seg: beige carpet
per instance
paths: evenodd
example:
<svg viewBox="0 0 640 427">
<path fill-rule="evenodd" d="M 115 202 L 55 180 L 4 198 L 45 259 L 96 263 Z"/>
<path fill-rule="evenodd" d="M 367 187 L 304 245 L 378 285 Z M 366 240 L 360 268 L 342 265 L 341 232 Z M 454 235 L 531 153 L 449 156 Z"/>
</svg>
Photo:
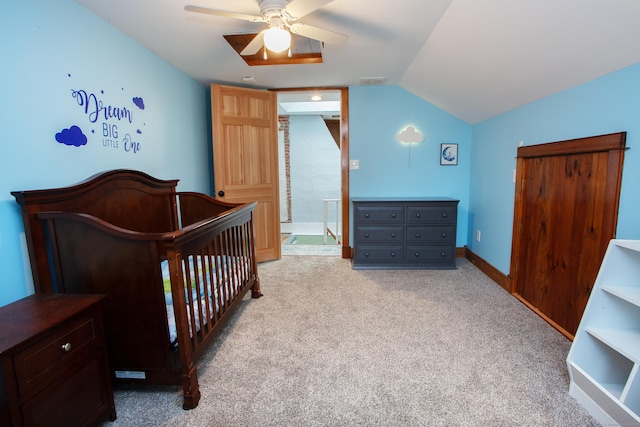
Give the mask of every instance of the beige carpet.
<svg viewBox="0 0 640 427">
<path fill-rule="evenodd" d="M 565 360 L 571 343 L 464 259 L 458 259 L 458 270 L 436 271 L 352 271 L 349 261 L 334 257 L 286 256 L 281 260 L 260 264 L 259 269 L 264 297 L 258 300 L 247 300 L 198 365 L 202 398 L 197 409 L 183 412 L 179 387 L 119 387 L 115 397 L 119 420 L 104 426 L 587 426 L 598 425 L 568 393 L 568 377 Z"/>
</svg>

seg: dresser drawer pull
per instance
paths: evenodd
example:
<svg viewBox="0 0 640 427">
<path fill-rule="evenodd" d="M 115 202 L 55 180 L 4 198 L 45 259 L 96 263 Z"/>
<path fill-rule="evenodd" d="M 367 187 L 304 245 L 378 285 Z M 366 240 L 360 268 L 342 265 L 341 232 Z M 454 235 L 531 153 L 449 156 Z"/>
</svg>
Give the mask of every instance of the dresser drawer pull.
<svg viewBox="0 0 640 427">
<path fill-rule="evenodd" d="M 369 238 L 369 233 L 365 233 L 364 236 L 365 238 Z"/>
<path fill-rule="evenodd" d="M 71 349 L 71 343 L 67 343 L 63 345 L 62 346 L 62 350 L 66 352 L 69 352 Z"/>
<path fill-rule="evenodd" d="M 415 237 L 418 238 L 420 237 L 420 233 L 415 233 Z"/>
<path fill-rule="evenodd" d="M 395 257 L 395 252 L 391 252 L 390 256 L 391 254 L 391 257 Z"/>
<path fill-rule="evenodd" d="M 393 238 L 397 237 L 396 236 L 396 233 L 392 233 L 391 236 Z"/>
<path fill-rule="evenodd" d="M 420 256 L 420 253 L 419 252 L 415 252 L 415 254 L 414 254 L 416 258 Z"/>
<path fill-rule="evenodd" d="M 446 253 L 444 252 L 442 252 L 441 255 L 441 257 L 446 257 Z"/>
<path fill-rule="evenodd" d="M 442 215 L 443 218 L 447 218 L 448 216 L 447 212 L 443 212 Z"/>
<path fill-rule="evenodd" d="M 420 213 L 416 213 L 415 217 L 416 215 L 416 218 L 420 218 L 421 216 L 421 214 Z"/>
<path fill-rule="evenodd" d="M 364 255 L 365 257 L 369 257 L 369 253 L 367 252 L 365 252 Z"/>
<path fill-rule="evenodd" d="M 365 213 L 364 216 L 365 218 L 369 218 L 369 213 Z"/>
<path fill-rule="evenodd" d="M 396 218 L 396 213 L 392 213 L 391 216 L 392 218 Z"/>
<path fill-rule="evenodd" d="M 443 232 L 441 236 L 444 238 L 448 237 L 447 236 L 447 234 Z"/>
</svg>

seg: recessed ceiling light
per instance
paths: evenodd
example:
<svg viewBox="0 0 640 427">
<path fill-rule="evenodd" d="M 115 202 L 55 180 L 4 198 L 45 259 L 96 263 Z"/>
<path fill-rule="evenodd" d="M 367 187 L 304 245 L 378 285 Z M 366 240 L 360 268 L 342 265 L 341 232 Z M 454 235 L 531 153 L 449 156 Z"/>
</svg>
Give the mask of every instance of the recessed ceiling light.
<svg viewBox="0 0 640 427">
<path fill-rule="evenodd" d="M 322 97 L 319 95 L 314 95 L 309 98 L 313 101 L 318 101 L 322 100 Z"/>
<path fill-rule="evenodd" d="M 256 79 L 254 77 L 250 76 L 246 76 L 242 78 L 242 81 L 248 83 L 255 83 L 256 81 Z"/>
</svg>

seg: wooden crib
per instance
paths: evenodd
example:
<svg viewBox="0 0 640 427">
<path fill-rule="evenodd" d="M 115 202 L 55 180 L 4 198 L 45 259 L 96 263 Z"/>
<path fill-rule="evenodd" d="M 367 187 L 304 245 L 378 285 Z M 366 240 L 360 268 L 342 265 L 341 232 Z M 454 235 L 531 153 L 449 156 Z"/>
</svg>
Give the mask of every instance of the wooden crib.
<svg viewBox="0 0 640 427">
<path fill-rule="evenodd" d="M 11 192 L 21 207 L 36 293 L 90 293 L 108 295 L 104 303 L 105 331 L 110 365 L 115 380 L 153 384 L 182 384 L 185 410 L 197 407 L 200 394 L 195 364 L 217 332 L 238 306 L 250 288 L 253 299 L 261 296 L 257 270 L 253 214 L 256 203 L 238 205 L 221 202 L 204 194 L 176 191 L 178 180 L 159 180 L 139 171 L 115 170 L 96 175 L 79 184 L 65 188 Z"/>
</svg>

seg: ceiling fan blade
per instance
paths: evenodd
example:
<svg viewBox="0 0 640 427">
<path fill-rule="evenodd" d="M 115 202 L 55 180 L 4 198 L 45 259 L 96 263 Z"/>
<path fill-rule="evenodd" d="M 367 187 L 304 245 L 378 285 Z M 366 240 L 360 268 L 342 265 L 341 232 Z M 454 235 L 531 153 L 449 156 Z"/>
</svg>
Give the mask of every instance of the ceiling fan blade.
<svg viewBox="0 0 640 427">
<path fill-rule="evenodd" d="M 264 35 L 268 29 L 265 29 L 258 33 L 254 38 L 239 54 L 243 56 L 248 56 L 256 54 L 264 45 Z"/>
<path fill-rule="evenodd" d="M 284 9 L 289 18 L 290 21 L 294 21 L 306 15 L 311 13 L 320 8 L 333 1 L 334 0 L 292 0 Z"/>
<path fill-rule="evenodd" d="M 251 15 L 233 12 L 223 10 L 206 8 L 198 6 L 191 5 L 187 5 L 183 8 L 186 11 L 207 14 L 225 17 L 242 20 L 253 22 L 265 22 L 263 18 L 260 16 Z"/>
<path fill-rule="evenodd" d="M 292 33 L 323 42 L 334 45 L 339 45 L 344 43 L 348 40 L 348 36 L 343 34 L 320 28 L 308 25 L 297 23 L 291 25 L 290 30 Z"/>
</svg>

